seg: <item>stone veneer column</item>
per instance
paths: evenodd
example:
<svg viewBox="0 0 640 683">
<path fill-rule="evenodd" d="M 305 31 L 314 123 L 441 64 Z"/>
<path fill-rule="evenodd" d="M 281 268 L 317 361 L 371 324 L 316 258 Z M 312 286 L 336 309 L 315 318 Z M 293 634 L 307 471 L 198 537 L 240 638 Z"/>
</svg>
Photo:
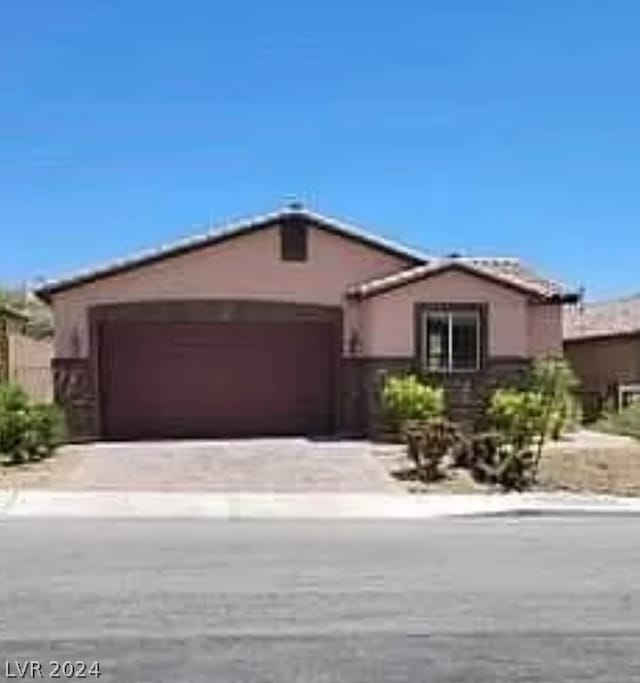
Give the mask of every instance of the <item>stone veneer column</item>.
<svg viewBox="0 0 640 683">
<path fill-rule="evenodd" d="M 382 416 L 381 395 L 385 377 L 390 374 L 399 374 L 412 372 L 416 369 L 414 359 L 410 357 L 380 357 L 376 358 L 357 358 L 358 368 L 358 383 L 359 391 L 358 402 L 360 413 L 360 427 L 361 435 L 373 437 L 380 433 L 384 428 Z"/>
<path fill-rule="evenodd" d="M 94 384 L 91 376 L 89 360 L 85 358 L 54 358 L 52 362 L 55 401 L 63 408 L 67 421 L 67 426 L 71 440 L 78 441 L 90 440 L 97 437 L 97 407 Z"/>
<path fill-rule="evenodd" d="M 340 383 L 340 399 L 338 433 L 343 436 L 350 437 L 363 437 L 366 433 L 364 424 L 363 403 L 362 370 L 362 359 L 355 357 L 343 357 L 341 362 Z"/>
</svg>

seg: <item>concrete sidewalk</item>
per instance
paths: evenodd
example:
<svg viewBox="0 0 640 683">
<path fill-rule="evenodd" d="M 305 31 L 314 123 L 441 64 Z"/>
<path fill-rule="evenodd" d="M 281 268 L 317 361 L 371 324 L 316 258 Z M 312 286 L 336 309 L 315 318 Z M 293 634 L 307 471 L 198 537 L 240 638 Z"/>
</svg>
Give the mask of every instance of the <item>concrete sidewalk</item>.
<svg viewBox="0 0 640 683">
<path fill-rule="evenodd" d="M 187 493 L 164 492 L 76 491 L 28 490 L 0 491 L 0 521 L 4 518 L 195 518 L 225 520 L 278 520 L 403 519 L 433 519 L 451 517 L 521 516 L 545 515 L 550 516 L 640 516 L 640 498 L 634 498 L 556 493 L 495 494 L 489 495 L 476 494 L 464 495 L 431 494 L 417 495 L 362 493 L 321 493 L 299 494 L 236 493 L 224 494 L 195 492 Z"/>
</svg>

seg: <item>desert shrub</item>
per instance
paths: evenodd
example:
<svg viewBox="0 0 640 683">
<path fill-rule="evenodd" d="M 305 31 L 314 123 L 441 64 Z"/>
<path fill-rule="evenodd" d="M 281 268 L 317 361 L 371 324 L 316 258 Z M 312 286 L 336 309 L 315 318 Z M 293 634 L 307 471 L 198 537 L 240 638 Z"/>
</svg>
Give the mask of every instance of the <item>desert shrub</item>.
<svg viewBox="0 0 640 683">
<path fill-rule="evenodd" d="M 18 464 L 48 456 L 63 441 L 65 433 L 62 412 L 55 405 L 31 403 L 28 397 L 20 388 L 3 382 L 0 386 L 0 461 L 9 464 Z"/>
<path fill-rule="evenodd" d="M 615 434 L 630 436 L 640 439 L 640 401 L 636 401 L 618 412 L 611 412 L 602 419 L 596 423 L 595 427 L 603 431 Z"/>
<path fill-rule="evenodd" d="M 407 446 L 407 455 L 414 464 L 418 477 L 424 481 L 433 481 L 441 476 L 441 465 L 444 458 L 461 441 L 461 434 L 456 425 L 442 418 L 433 418 L 425 420 L 406 422 L 403 431 Z"/>
<path fill-rule="evenodd" d="M 456 466 L 469 469 L 477 481 L 487 481 L 486 473 L 488 472 L 488 468 L 494 465 L 496 452 L 502 436 L 497 432 L 488 431 L 477 433 L 464 440 L 461 447 L 455 451 L 456 458 L 455 462 Z"/>
<path fill-rule="evenodd" d="M 513 444 L 503 443 L 498 449 L 497 461 L 491 475 L 493 482 L 508 491 L 513 490 L 522 491 L 531 487 L 536 482 L 537 464 L 537 458 L 536 451 L 531 447 L 515 448 Z"/>
<path fill-rule="evenodd" d="M 576 376 L 568 362 L 562 359 L 540 359 L 534 363 L 529 376 L 529 390 L 542 395 L 546 404 L 548 436 L 558 440 L 564 431 L 579 424 L 581 419 L 580 403 L 577 396 L 577 391 L 579 384 Z"/>
<path fill-rule="evenodd" d="M 470 471 L 475 480 L 479 482 L 499 486 L 505 490 L 524 490 L 530 487 L 535 480 L 535 450 L 530 446 L 517 447 L 502 434 L 494 431 L 474 435 L 466 443 L 466 460 L 465 465 Z"/>
<path fill-rule="evenodd" d="M 382 392 L 382 405 L 386 426 L 394 432 L 401 433 L 405 424 L 412 420 L 422 420 L 441 416 L 444 411 L 444 394 L 443 389 L 424 384 L 413 374 L 401 376 L 393 375 L 386 378 Z"/>
</svg>

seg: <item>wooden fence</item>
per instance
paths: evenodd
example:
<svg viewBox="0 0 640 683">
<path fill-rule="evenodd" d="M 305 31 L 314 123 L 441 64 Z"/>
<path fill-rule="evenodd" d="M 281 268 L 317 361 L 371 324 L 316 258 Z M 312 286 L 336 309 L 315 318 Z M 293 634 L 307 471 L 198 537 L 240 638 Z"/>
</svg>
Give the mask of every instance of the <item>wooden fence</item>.
<svg viewBox="0 0 640 683">
<path fill-rule="evenodd" d="M 51 366 L 53 352 L 51 340 L 37 340 L 19 333 L 15 332 L 8 335 L 8 379 L 22 387 L 32 399 L 39 401 L 53 401 L 53 386 Z"/>
</svg>

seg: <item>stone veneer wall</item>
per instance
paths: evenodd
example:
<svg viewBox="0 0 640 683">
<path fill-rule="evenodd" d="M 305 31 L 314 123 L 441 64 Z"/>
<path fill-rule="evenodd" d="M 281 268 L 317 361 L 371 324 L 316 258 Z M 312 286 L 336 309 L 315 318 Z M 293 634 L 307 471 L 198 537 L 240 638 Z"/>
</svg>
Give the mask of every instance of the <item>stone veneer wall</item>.
<svg viewBox="0 0 640 683">
<path fill-rule="evenodd" d="M 385 377 L 390 374 L 411 372 L 415 370 L 414 358 L 398 357 L 400 358 L 344 358 L 342 378 L 343 398 L 342 402 L 343 432 L 353 436 L 375 436 L 383 427 L 381 400 L 381 393 Z"/>
<path fill-rule="evenodd" d="M 521 384 L 531 363 L 529 359 L 497 358 L 489 359 L 482 371 L 471 373 L 433 374 L 420 373 L 413 357 L 393 358 L 355 358 L 345 359 L 343 375 L 343 431 L 348 434 L 362 436 L 374 436 L 383 430 L 381 392 L 386 375 L 397 373 L 418 372 L 424 380 L 444 387 L 448 417 L 468 430 L 481 425 L 484 417 L 487 402 L 492 392 L 499 386 L 516 386 Z"/>
<path fill-rule="evenodd" d="M 383 427 L 381 397 L 381 390 L 386 376 L 396 373 L 417 372 L 416 359 L 409 357 L 394 358 L 344 358 L 342 364 L 340 413 L 338 423 L 339 435 L 356 437 L 375 436 Z M 486 403 L 492 391 L 499 386 L 520 384 L 531 362 L 527 359 L 509 359 L 491 358 L 480 372 L 442 375 L 424 375 L 424 379 L 444 386 L 448 417 L 468 429 L 478 425 L 484 415 Z M 55 400 L 65 409 L 70 434 L 73 439 L 79 441 L 97 438 L 97 404 L 89 360 L 80 358 L 70 359 L 57 358 L 53 362 Z"/>
<path fill-rule="evenodd" d="M 459 423 L 464 429 L 469 430 L 482 427 L 485 420 L 487 403 L 493 391 L 500 386 L 520 386 L 526 378 L 526 374 L 531 364 L 530 359 L 518 358 L 490 358 L 479 372 L 469 373 L 454 373 L 443 375 L 438 378 L 445 390 L 448 417 L 453 421 Z"/>
<path fill-rule="evenodd" d="M 86 441 L 97 437 L 97 404 L 94 385 L 90 367 L 89 360 L 84 358 L 55 358 L 52 362 L 55 401 L 62 407 L 66 415 L 68 431 L 71 439 L 77 441 Z"/>
</svg>

